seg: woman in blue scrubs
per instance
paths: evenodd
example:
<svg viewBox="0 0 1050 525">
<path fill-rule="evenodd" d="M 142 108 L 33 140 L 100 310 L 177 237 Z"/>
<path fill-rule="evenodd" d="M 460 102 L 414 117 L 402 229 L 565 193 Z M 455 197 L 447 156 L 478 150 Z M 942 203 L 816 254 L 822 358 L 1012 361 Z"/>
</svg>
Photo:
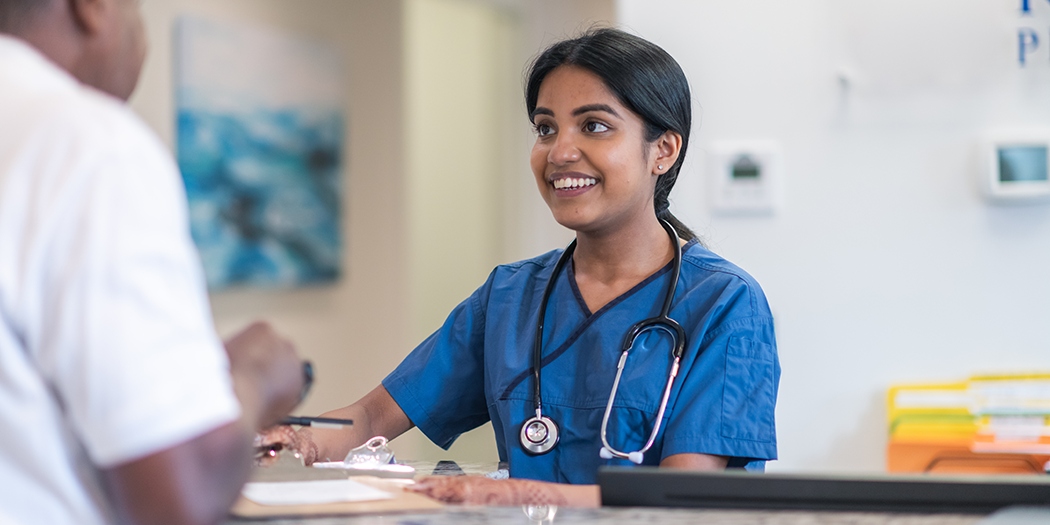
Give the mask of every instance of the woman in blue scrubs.
<svg viewBox="0 0 1050 525">
<path fill-rule="evenodd" d="M 552 45 L 534 62 L 526 85 L 526 105 L 537 135 L 530 162 L 539 190 L 557 222 L 576 232 L 575 250 L 560 272 L 555 270 L 563 249 L 493 269 L 486 282 L 451 312 L 443 326 L 420 344 L 376 389 L 355 404 L 324 415 L 354 419 L 354 428 L 345 431 L 304 429 L 295 438 L 307 461 L 341 458 L 373 435 L 397 436 L 416 425 L 437 445 L 448 448 L 460 434 L 492 421 L 500 460 L 509 464 L 510 481 L 448 479 L 421 484 L 422 490 L 443 499 L 574 504 L 596 503 L 597 491 L 592 487 L 600 465 L 632 465 L 627 459 L 603 459 L 601 429 L 627 330 L 638 321 L 658 316 L 673 277 L 676 242 L 681 248 L 681 267 L 669 314 L 684 330 L 685 346 L 655 441 L 640 460 L 642 464 L 699 469 L 762 468 L 765 460 L 776 459 L 774 410 L 780 373 L 771 314 L 762 290 L 750 275 L 704 248 L 668 210 L 668 197 L 685 158 L 691 126 L 691 94 L 679 65 L 657 45 L 618 30 L 601 29 Z M 642 450 L 656 421 L 672 361 L 672 341 L 667 332 L 658 330 L 642 333 L 631 347 L 607 424 L 608 445 L 623 452 Z M 543 415 L 558 423 L 558 444 L 543 454 L 523 447 L 523 424 L 536 414 L 536 386 L 540 387 Z M 540 338 L 541 382 L 534 378 L 535 342 L 544 293 L 553 278 Z M 673 227 L 678 237 L 672 241 L 662 221 Z M 514 480 L 536 480 L 574 485 L 558 485 Z"/>
</svg>

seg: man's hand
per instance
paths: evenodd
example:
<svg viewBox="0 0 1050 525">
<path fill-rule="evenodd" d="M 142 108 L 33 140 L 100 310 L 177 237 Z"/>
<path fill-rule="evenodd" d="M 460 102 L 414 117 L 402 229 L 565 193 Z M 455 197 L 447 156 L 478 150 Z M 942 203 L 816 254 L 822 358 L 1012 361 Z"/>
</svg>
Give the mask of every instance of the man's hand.
<svg viewBox="0 0 1050 525">
<path fill-rule="evenodd" d="M 298 404 L 303 385 L 302 365 L 291 343 L 277 335 L 267 323 L 255 323 L 226 342 L 225 347 L 229 356 L 235 391 L 241 403 L 245 416 L 256 430 L 267 428 L 277 423 Z"/>
</svg>

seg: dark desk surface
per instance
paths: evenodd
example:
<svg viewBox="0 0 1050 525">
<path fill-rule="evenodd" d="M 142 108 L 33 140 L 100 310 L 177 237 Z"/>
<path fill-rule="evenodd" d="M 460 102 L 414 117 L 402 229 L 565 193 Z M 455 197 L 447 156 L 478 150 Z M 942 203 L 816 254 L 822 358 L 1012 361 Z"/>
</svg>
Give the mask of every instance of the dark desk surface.
<svg viewBox="0 0 1050 525">
<path fill-rule="evenodd" d="M 561 508 L 554 510 L 554 521 L 530 519 L 525 509 L 518 507 L 473 507 L 449 506 L 438 512 L 422 514 L 401 514 L 261 520 L 229 520 L 227 524 L 264 523 L 271 525 L 358 525 L 381 524 L 417 525 L 490 524 L 588 524 L 611 525 L 646 523 L 658 523 L 662 525 L 694 524 L 729 525 L 975 525 L 985 517 L 977 515 L 915 514 L 808 511 L 751 511 L 655 508 L 611 508 L 589 509 Z M 465 474 L 482 475 L 495 469 L 495 465 L 459 464 Z M 409 462 L 421 476 L 431 475 L 435 462 Z M 273 480 L 274 471 L 269 471 L 267 477 Z M 315 471 L 320 469 L 303 469 L 307 471 Z"/>
</svg>

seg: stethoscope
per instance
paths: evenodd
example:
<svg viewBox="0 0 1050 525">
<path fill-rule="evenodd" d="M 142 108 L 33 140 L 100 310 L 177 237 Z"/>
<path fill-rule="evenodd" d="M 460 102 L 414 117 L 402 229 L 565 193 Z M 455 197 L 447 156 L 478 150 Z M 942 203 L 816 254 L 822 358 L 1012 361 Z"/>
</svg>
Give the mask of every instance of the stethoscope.
<svg viewBox="0 0 1050 525">
<path fill-rule="evenodd" d="M 603 445 L 599 456 L 604 459 L 628 459 L 636 464 L 641 464 L 645 453 L 651 448 L 659 431 L 674 379 L 677 375 L 681 358 L 684 352 L 686 335 L 682 327 L 669 316 L 681 268 L 681 248 L 676 231 L 668 222 L 661 220 L 662 225 L 670 237 L 675 250 L 670 284 L 659 316 L 635 323 L 626 333 L 617 367 L 617 371 L 604 414 L 601 427 L 601 437 Z M 662 330 L 672 338 L 674 348 L 672 352 L 673 360 L 654 425 L 647 442 L 641 449 L 633 452 L 622 452 L 612 447 L 607 438 L 607 427 L 621 377 L 627 358 L 636 338 L 648 330 Z M 547 453 L 557 445 L 560 436 L 558 425 L 550 418 L 542 414 L 541 385 L 542 343 L 543 327 L 548 301 L 558 274 L 574 252 L 577 243 L 574 239 L 559 258 L 543 294 L 537 324 L 533 361 L 534 372 L 533 376 L 535 415 L 522 424 L 520 434 L 521 445 L 530 455 L 539 455 Z"/>
</svg>

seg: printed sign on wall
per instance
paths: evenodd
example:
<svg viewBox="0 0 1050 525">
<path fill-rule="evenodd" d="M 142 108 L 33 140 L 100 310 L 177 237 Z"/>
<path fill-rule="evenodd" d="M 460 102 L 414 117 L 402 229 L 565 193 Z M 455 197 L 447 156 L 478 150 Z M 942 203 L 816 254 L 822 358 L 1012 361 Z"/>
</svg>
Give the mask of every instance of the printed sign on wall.
<svg viewBox="0 0 1050 525">
<path fill-rule="evenodd" d="M 1020 16 L 1024 25 L 1018 28 L 1017 42 L 1018 46 L 1018 60 L 1020 65 L 1024 66 L 1032 61 L 1036 53 L 1044 43 L 1050 43 L 1050 27 L 1045 27 L 1040 30 L 1029 26 L 1033 19 L 1037 9 L 1046 12 L 1050 12 L 1050 1 L 1044 0 L 1020 0 Z M 1050 65 L 1049 60 L 1046 65 Z"/>
</svg>

